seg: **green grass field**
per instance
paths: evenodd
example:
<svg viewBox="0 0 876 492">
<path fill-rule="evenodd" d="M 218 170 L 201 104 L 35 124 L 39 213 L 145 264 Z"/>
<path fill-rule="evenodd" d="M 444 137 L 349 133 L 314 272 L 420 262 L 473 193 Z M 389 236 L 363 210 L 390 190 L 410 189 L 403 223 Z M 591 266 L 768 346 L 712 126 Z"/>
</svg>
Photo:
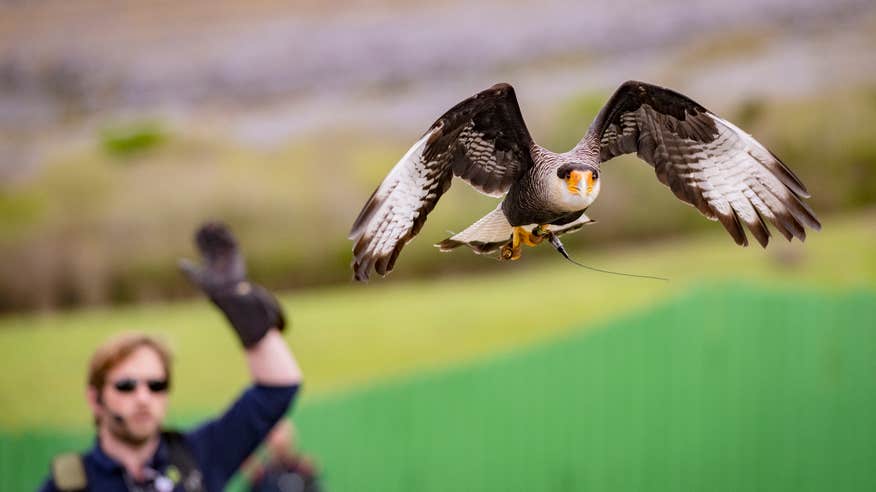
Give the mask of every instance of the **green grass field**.
<svg viewBox="0 0 876 492">
<path fill-rule="evenodd" d="M 598 267 L 671 277 L 668 283 L 604 276 L 544 257 L 496 267 L 493 274 L 475 277 L 449 277 L 433 282 L 387 282 L 295 293 L 282 297 L 294 323 L 287 336 L 306 373 L 305 390 L 295 413 L 306 447 L 321 459 L 331 490 L 459 490 L 561 489 L 646 490 L 821 490 L 832 484 L 845 484 L 837 490 L 866 490 L 858 484 L 874 486 L 874 476 L 857 465 L 874 459 L 874 429 L 865 416 L 874 414 L 876 251 L 876 212 L 831 219 L 803 245 L 776 244 L 767 251 L 737 248 L 721 234 L 595 253 L 577 250 L 572 253 Z M 178 361 L 170 420 L 185 425 L 222 407 L 246 385 L 243 357 L 219 315 L 203 301 L 185 303 L 0 319 L 0 354 L 5 368 L 0 384 L 0 490 L 30 490 L 44 473 L 51 454 L 87 445 L 91 426 L 83 398 L 85 364 L 92 348 L 110 333 L 126 328 L 161 333 L 175 349 Z"/>
</svg>

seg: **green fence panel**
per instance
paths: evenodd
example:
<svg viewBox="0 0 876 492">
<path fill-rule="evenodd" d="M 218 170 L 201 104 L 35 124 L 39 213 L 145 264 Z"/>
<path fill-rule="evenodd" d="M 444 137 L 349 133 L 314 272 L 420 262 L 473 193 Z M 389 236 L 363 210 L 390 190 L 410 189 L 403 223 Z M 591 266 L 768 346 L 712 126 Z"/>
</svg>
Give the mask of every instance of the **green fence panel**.
<svg viewBox="0 0 876 492">
<path fill-rule="evenodd" d="M 731 287 L 706 289 L 655 310 L 618 321 L 601 329 L 489 361 L 377 388 L 302 409 L 296 417 L 307 447 L 320 458 L 331 490 L 429 491 L 602 490 L 620 491 L 737 490 L 876 490 L 876 318 L 876 297 L 871 292 L 834 296 L 812 293 L 782 293 Z M 588 309 L 585 301 L 569 310 Z"/>
</svg>

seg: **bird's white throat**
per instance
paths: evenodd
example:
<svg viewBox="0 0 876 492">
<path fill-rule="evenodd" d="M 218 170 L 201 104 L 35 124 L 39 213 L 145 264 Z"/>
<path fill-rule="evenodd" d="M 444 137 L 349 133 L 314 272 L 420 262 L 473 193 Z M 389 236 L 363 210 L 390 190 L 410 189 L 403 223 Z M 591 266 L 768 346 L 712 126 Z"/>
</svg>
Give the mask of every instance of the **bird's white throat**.
<svg viewBox="0 0 876 492">
<path fill-rule="evenodd" d="M 571 212 L 575 212 L 580 211 L 590 206 L 595 200 L 599 194 L 601 183 L 600 179 L 595 180 L 591 189 L 588 193 L 587 186 L 582 183 L 577 194 L 571 191 L 563 179 L 554 180 L 558 184 L 555 186 L 554 195 L 556 202 L 564 211 Z"/>
</svg>

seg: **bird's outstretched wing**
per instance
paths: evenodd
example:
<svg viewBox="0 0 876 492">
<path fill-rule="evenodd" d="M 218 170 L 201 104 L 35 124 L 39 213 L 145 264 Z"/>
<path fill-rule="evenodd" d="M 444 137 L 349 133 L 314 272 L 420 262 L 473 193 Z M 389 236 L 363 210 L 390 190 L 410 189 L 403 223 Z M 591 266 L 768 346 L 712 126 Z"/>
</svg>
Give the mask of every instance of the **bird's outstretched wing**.
<svg viewBox="0 0 876 492">
<path fill-rule="evenodd" d="M 372 269 L 382 276 L 391 271 L 400 251 L 419 231 L 442 194 L 449 188 L 455 174 L 483 193 L 500 197 L 533 163 L 530 153 L 531 138 L 524 123 L 513 88 L 507 84 L 498 84 L 459 103 L 438 119 L 420 140 L 416 142 L 393 168 L 365 205 L 353 225 L 349 237 L 353 242 L 353 270 L 357 280 L 366 281 Z"/>
<path fill-rule="evenodd" d="M 582 157 L 598 156 L 601 163 L 621 154 L 634 153 L 654 167 L 659 180 L 670 188 L 678 198 L 692 205 L 708 218 L 720 221 L 738 244 L 747 246 L 748 240 L 742 226 L 743 222 L 762 246 L 768 245 L 770 234 L 765 221 L 769 222 L 790 241 L 793 236 L 804 241 L 806 234 L 804 226 L 819 230 L 821 226 L 813 211 L 803 200 L 810 196 L 802 182 L 774 155 L 750 135 L 686 97 L 671 90 L 636 81 L 628 81 L 621 86 L 602 109 L 575 150 Z"/>
</svg>

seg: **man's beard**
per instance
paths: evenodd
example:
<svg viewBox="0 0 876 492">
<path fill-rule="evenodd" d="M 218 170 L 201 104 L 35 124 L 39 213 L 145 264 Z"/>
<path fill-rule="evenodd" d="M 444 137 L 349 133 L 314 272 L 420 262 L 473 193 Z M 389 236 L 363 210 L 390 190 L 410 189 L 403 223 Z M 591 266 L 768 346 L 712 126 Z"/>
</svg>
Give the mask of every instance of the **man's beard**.
<svg viewBox="0 0 876 492">
<path fill-rule="evenodd" d="M 143 446 L 149 442 L 158 432 L 157 430 L 146 435 L 138 435 L 133 433 L 126 422 L 110 418 L 110 424 L 108 427 L 109 432 L 117 439 L 133 447 L 138 448 Z"/>
</svg>

